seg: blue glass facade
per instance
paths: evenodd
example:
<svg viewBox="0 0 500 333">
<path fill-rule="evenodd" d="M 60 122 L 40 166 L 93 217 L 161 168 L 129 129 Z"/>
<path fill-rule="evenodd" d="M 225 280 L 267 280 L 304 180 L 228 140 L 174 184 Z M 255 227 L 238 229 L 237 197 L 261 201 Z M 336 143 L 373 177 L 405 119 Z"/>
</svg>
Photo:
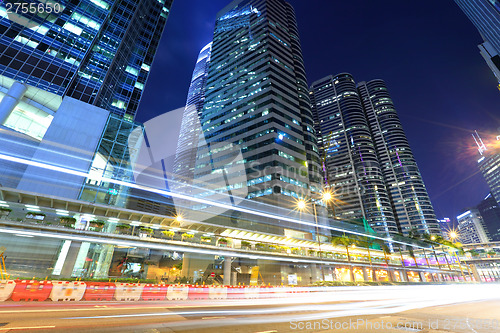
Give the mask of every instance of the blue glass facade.
<svg viewBox="0 0 500 333">
<path fill-rule="evenodd" d="M 168 16 L 173 0 L 151 0 L 143 1 L 121 0 L 62 0 L 53 2 L 60 5 L 61 12 L 16 14 L 8 10 L 5 3 L 0 5 L 0 74 L 61 96 L 69 96 L 100 107 L 132 120 L 135 116 L 156 50 Z"/>
</svg>

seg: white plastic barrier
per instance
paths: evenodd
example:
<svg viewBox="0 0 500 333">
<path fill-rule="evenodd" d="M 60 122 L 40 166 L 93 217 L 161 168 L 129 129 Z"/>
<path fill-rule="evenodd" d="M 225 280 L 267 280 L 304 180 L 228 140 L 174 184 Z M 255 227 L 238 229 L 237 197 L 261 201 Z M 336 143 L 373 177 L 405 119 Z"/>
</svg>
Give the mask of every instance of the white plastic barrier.
<svg viewBox="0 0 500 333">
<path fill-rule="evenodd" d="M 212 286 L 210 287 L 209 288 L 209 299 L 226 299 L 227 297 L 227 287 L 217 287 Z"/>
<path fill-rule="evenodd" d="M 258 287 L 246 287 L 245 290 L 245 297 L 248 299 L 259 298 L 260 290 L 260 288 Z"/>
<path fill-rule="evenodd" d="M 188 299 L 189 287 L 190 286 L 178 285 L 170 285 L 167 290 L 167 299 L 170 300 L 184 300 Z"/>
<path fill-rule="evenodd" d="M 116 283 L 115 298 L 116 300 L 121 301 L 138 301 L 140 298 L 142 291 L 144 287 L 144 284 L 132 283 Z"/>
<path fill-rule="evenodd" d="M 0 280 L 0 301 L 6 301 L 11 295 L 15 287 L 15 281 L 11 280 Z"/>
<path fill-rule="evenodd" d="M 76 281 L 52 281 L 53 286 L 49 298 L 53 301 L 80 301 L 84 294 L 86 289 L 86 285 L 84 282 Z"/>
</svg>

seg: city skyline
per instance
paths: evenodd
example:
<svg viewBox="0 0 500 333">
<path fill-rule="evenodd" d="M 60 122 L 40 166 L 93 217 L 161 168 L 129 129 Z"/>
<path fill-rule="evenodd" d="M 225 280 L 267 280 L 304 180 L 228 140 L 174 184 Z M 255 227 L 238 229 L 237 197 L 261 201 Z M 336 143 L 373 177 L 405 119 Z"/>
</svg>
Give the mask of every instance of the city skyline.
<svg viewBox="0 0 500 333">
<path fill-rule="evenodd" d="M 417 161 L 425 180 L 437 217 L 454 216 L 465 207 L 477 204 L 489 191 L 476 167 L 477 159 L 469 141 L 470 134 L 474 129 L 493 130 L 497 127 L 491 125 L 494 115 L 493 102 L 500 97 L 494 89 L 494 78 L 477 50 L 481 37 L 455 3 L 439 4 L 435 14 L 422 11 L 425 3 L 408 22 L 398 19 L 398 24 L 408 27 L 418 22 L 426 22 L 426 27 L 417 31 L 407 31 L 408 37 L 415 37 L 414 55 L 403 59 L 402 54 L 410 49 L 409 41 L 402 33 L 394 31 L 395 25 L 386 23 L 379 26 L 401 46 L 384 55 L 386 59 L 379 55 L 385 44 L 371 50 L 365 47 L 370 61 L 361 56 L 349 57 L 363 47 L 347 41 L 348 50 L 339 42 L 338 49 L 331 61 L 325 61 L 326 55 L 316 51 L 326 46 L 313 45 L 317 40 L 311 33 L 315 25 L 311 21 L 320 21 L 325 14 L 318 9 L 331 7 L 327 4 L 315 4 L 307 6 L 297 1 L 289 1 L 297 10 L 299 33 L 301 38 L 309 84 L 331 72 L 350 71 L 355 78 L 362 77 L 366 79 L 383 78 L 389 87 Z M 230 1 L 221 1 L 208 5 L 195 1 L 174 4 L 173 10 L 178 12 L 168 24 L 160 49 L 164 56 L 157 59 L 149 88 L 146 92 L 139 114 L 139 120 L 146 120 L 153 116 L 150 110 L 164 112 L 183 104 L 179 101 L 185 97 L 198 52 L 208 42 L 213 30 L 213 23 L 217 9 L 226 6 Z M 404 11 L 405 6 L 394 1 L 381 4 L 379 9 L 360 0 L 352 4 L 342 4 L 339 11 L 347 14 L 337 16 L 343 23 L 351 18 L 356 23 L 372 9 L 378 13 L 390 7 L 395 11 Z M 432 100 L 432 108 L 424 107 L 422 81 L 427 77 L 416 72 L 436 68 L 430 75 L 446 74 L 441 83 L 451 90 L 447 92 L 437 79 L 428 79 L 430 95 L 424 101 Z M 371 19 L 366 23 L 350 29 L 353 34 L 361 36 L 366 25 L 378 23 Z M 456 78 L 465 75 L 476 83 L 472 86 L 459 84 Z M 462 56 L 444 63 L 447 51 L 457 53 L 457 48 Z M 436 33 L 441 33 L 449 39 L 444 45 L 440 45 Z M 473 63 L 474 72 L 466 67 L 460 63 Z M 165 61 L 175 62 L 175 68 L 166 66 Z M 319 16 L 317 20 L 312 20 L 313 10 Z M 425 55 L 425 61 L 419 61 L 418 55 Z M 361 5 L 359 12 L 354 10 L 356 5 Z M 162 85 L 158 85 L 158 77 L 162 78 Z M 456 98 L 445 97 L 444 92 Z M 162 96 L 158 97 L 158 90 L 162 90 Z M 168 84 L 175 80 L 175 87 Z M 176 58 L 182 52 L 183 59 Z M 474 94 L 464 92 L 473 89 Z M 184 97 L 178 99 L 175 92 Z M 462 103 L 456 103 L 459 95 Z M 191 28 L 182 30 L 187 24 Z M 193 54 L 189 58 L 184 54 Z M 473 186 L 475 191 L 468 191 Z"/>
</svg>

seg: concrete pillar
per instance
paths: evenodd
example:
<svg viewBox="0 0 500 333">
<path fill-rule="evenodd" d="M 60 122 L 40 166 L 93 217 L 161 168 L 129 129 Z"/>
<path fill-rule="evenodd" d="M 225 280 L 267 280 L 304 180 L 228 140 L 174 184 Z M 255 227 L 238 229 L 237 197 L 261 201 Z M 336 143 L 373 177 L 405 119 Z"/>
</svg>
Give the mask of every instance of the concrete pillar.
<svg viewBox="0 0 500 333">
<path fill-rule="evenodd" d="M 19 82 L 15 81 L 6 94 L 0 102 L 0 125 L 4 123 L 24 95 L 27 89 L 25 85 Z"/>
<path fill-rule="evenodd" d="M 317 266 L 316 264 L 312 264 L 310 265 L 311 273 L 311 282 L 314 283 L 318 281 Z"/>
<path fill-rule="evenodd" d="M 363 274 L 363 278 L 365 282 L 366 282 L 370 281 L 369 276 L 369 274 L 371 274 L 366 267 L 362 267 Z"/>
<path fill-rule="evenodd" d="M 82 242 L 79 242 L 73 241 L 70 246 L 68 251 L 62 268 L 59 277 L 62 278 L 71 278 L 74 266 L 75 265 Z"/>
<path fill-rule="evenodd" d="M 419 272 L 421 282 L 427 282 L 425 275 L 425 272 L 421 272 L 423 271 Z"/>
<path fill-rule="evenodd" d="M 100 252 L 98 261 L 96 265 L 94 277 L 97 278 L 108 278 L 110 266 L 111 266 L 114 250 L 114 245 L 100 245 L 101 247 L 101 252 Z"/>
<path fill-rule="evenodd" d="M 233 258 L 225 256 L 227 257 L 224 257 L 223 272 L 224 270 L 223 283 L 225 285 L 230 285 L 231 283 L 231 259 Z"/>
<path fill-rule="evenodd" d="M 399 273 L 401 280 L 401 282 L 408 282 L 408 278 L 406 270 L 400 270 Z"/>
<path fill-rule="evenodd" d="M 475 264 L 470 264 L 470 270 L 471 270 L 475 280 L 477 281 L 475 282 L 481 282 L 481 278 L 477 270 L 477 268 Z"/>
</svg>

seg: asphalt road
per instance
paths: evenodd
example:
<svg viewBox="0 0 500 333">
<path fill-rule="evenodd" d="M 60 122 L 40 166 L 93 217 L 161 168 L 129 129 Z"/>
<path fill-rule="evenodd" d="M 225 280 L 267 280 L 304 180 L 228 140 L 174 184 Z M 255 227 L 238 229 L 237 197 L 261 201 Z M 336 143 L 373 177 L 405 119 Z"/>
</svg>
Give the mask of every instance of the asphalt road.
<svg viewBox="0 0 500 333">
<path fill-rule="evenodd" d="M 0 302 L 0 332 L 136 332 L 140 333 L 191 332 L 223 333 L 244 332 L 254 333 L 304 332 L 419 332 L 440 333 L 449 332 L 500 333 L 500 285 L 494 284 L 473 285 L 411 286 L 383 287 L 354 287 L 336 288 L 323 292 L 305 294 L 279 295 L 283 297 L 269 299 L 139 302 Z"/>
</svg>

